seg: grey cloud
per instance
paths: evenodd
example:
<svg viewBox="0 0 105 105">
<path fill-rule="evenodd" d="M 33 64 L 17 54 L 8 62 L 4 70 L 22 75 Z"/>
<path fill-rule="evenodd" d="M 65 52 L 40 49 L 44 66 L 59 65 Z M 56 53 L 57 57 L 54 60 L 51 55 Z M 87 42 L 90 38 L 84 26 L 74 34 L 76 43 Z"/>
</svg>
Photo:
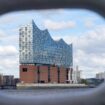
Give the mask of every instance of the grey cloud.
<svg viewBox="0 0 105 105">
<path fill-rule="evenodd" d="M 98 72 L 105 71 L 105 26 L 102 25 L 102 26 L 97 27 L 92 30 L 88 32 L 82 33 L 81 36 L 68 36 L 70 35 L 63 36 L 63 38 L 66 42 L 71 43 L 72 41 L 73 45 L 73 50 L 74 62 L 74 66 L 78 65 L 80 68 L 81 69 L 83 70 L 82 77 L 91 77 L 96 76 L 94 75 Z M 88 72 L 88 73 L 86 72 L 87 70 Z M 56 40 L 56 37 L 55 38 Z"/>
</svg>

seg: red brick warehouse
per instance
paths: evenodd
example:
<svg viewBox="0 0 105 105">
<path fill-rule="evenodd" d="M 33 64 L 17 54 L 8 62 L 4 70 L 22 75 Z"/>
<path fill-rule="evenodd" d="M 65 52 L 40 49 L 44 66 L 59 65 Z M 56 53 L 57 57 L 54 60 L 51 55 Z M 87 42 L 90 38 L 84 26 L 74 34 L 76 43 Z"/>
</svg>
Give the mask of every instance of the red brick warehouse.
<svg viewBox="0 0 105 105">
<path fill-rule="evenodd" d="M 38 66 L 30 64 L 31 65 L 27 64 L 23 64 L 25 65 L 20 65 L 20 78 L 21 82 L 26 83 L 66 83 L 68 79 L 68 72 L 70 70 L 62 67 L 60 67 L 46 66 L 42 65 Z"/>
</svg>

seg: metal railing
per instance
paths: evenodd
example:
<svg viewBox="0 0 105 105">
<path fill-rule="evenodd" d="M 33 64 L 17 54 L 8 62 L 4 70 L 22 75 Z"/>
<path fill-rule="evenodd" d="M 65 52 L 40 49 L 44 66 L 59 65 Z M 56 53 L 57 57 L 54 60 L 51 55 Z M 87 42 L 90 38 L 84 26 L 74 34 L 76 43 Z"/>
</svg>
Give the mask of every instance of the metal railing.
<svg viewBox="0 0 105 105">
<path fill-rule="evenodd" d="M 8 96 L 8 94 L 4 94 L 3 92 L 0 92 L 0 105 L 105 105 L 105 83 L 100 86 L 100 87 L 90 90 L 89 90 L 85 92 L 80 92 L 79 94 L 75 95 L 67 94 L 64 92 L 61 94 L 56 93 L 52 95 L 41 95 L 40 98 L 37 94 L 37 96 L 30 97 L 28 98 L 24 97 L 20 97 Z M 104 17 L 105 17 L 105 0 L 0 0 L 0 13 L 1 15 L 5 13 L 19 10 L 23 10 L 38 9 L 42 9 L 65 8 L 79 8 L 88 9 L 94 11 L 98 13 Z"/>
</svg>

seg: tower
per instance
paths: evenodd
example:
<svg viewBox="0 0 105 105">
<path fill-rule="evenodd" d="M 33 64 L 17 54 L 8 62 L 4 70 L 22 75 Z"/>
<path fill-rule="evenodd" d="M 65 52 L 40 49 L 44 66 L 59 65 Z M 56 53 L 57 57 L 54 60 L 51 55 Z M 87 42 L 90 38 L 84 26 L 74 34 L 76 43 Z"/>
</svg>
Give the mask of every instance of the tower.
<svg viewBox="0 0 105 105">
<path fill-rule="evenodd" d="M 48 81 L 53 82 L 60 82 L 65 83 L 67 75 L 67 70 L 71 65 L 72 67 L 72 44 L 68 45 L 63 39 L 56 41 L 51 38 L 50 34 L 47 29 L 43 30 L 40 30 L 36 25 L 33 20 L 30 23 L 20 27 L 19 32 L 19 50 L 20 68 L 20 73 L 21 81 L 24 81 L 30 83 L 45 82 L 47 83 Z M 54 63 L 56 66 L 57 67 L 53 67 Z"/>
</svg>

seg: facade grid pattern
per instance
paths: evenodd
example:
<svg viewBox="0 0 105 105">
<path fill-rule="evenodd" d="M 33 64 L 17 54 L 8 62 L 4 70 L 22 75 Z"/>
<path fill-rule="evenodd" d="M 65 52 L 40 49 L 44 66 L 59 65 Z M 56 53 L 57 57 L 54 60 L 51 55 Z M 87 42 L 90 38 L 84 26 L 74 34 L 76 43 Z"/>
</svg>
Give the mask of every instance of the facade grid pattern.
<svg viewBox="0 0 105 105">
<path fill-rule="evenodd" d="M 69 45 L 65 43 L 63 39 L 61 39 L 58 41 L 54 41 L 51 37 L 47 29 L 45 30 L 40 30 L 36 25 L 32 19 L 31 23 L 28 24 L 24 26 L 20 27 L 19 32 L 19 46 L 20 50 L 19 54 L 20 58 L 20 64 L 47 64 L 61 66 L 68 68 L 73 65 L 72 48 L 72 44 Z"/>
</svg>

